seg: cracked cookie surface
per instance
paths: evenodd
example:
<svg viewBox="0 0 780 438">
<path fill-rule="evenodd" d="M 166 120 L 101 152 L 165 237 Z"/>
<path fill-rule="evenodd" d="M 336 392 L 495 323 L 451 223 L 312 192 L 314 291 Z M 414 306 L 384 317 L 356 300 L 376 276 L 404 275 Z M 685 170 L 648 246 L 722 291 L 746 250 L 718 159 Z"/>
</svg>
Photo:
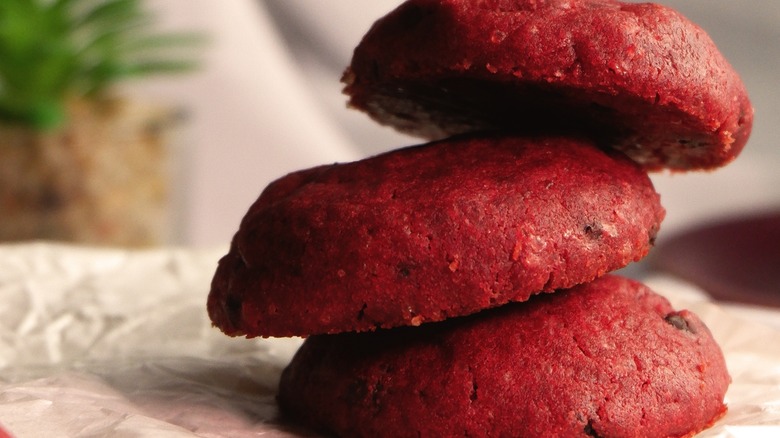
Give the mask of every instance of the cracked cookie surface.
<svg viewBox="0 0 780 438">
<path fill-rule="evenodd" d="M 253 336 L 301 336 L 413 325 L 467 314 L 586 282 L 644 257 L 652 245 L 665 213 L 645 171 L 621 154 L 603 152 L 587 141 L 560 137 L 526 138 L 484 136 L 454 139 L 399 150 L 352 163 L 323 166 L 292 173 L 271 184 L 250 209 L 235 236 L 229 253 L 219 263 L 207 305 L 212 321 L 227 334 Z"/>
<path fill-rule="evenodd" d="M 648 169 L 713 169 L 732 161 L 744 147 L 752 128 L 753 112 L 744 84 L 704 31 L 672 9 L 650 3 L 626 3 L 610 0 L 409 0 L 375 24 L 355 50 L 352 62 L 342 78 L 352 107 L 365 111 L 378 122 L 432 140 L 456 134 L 485 130 L 545 131 L 558 133 L 585 132 L 609 146 L 621 150 Z"/>
<path fill-rule="evenodd" d="M 675 311 L 666 299 L 637 282 L 610 274 L 588 284 L 469 316 L 415 327 L 364 333 L 315 336 L 307 339 L 282 376 L 278 398 L 285 412 L 319 429 L 350 437 L 416 437 L 420 436 L 477 437 L 540 436 L 549 437 L 611 437 L 634 436 L 673 437 L 690 436 L 708 426 L 725 413 L 723 398 L 730 380 L 721 351 L 705 325 L 691 311 Z"/>
</svg>

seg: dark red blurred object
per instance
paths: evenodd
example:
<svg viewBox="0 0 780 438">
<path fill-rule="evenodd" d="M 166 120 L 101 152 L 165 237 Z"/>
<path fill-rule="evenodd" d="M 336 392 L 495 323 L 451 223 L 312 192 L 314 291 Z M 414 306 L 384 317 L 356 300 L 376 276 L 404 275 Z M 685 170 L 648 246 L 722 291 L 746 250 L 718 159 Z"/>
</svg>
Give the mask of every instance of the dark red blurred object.
<svg viewBox="0 0 780 438">
<path fill-rule="evenodd" d="M 780 211 L 765 214 L 732 219 L 703 226 L 682 233 L 661 244 L 651 253 L 650 264 L 654 268 L 674 274 L 699 286 L 716 299 L 726 301 L 765 306 L 780 307 Z"/>
</svg>

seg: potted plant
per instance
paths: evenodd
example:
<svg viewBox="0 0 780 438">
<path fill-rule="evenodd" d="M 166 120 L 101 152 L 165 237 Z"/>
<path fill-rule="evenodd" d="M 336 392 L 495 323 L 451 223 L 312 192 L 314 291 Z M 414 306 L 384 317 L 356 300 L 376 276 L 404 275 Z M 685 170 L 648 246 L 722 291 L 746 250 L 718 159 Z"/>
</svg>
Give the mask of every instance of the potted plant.
<svg viewBox="0 0 780 438">
<path fill-rule="evenodd" d="M 169 184 L 167 146 L 175 112 L 160 106 L 138 102 L 119 95 L 116 85 L 125 79 L 146 77 L 153 74 L 186 72 L 194 67 L 191 48 L 199 45 L 201 37 L 193 33 L 166 34 L 154 32 L 152 14 L 142 8 L 141 0 L 1 0 L 0 5 L 0 241 L 47 239 L 106 245 L 141 246 L 161 243 L 166 239 Z"/>
</svg>

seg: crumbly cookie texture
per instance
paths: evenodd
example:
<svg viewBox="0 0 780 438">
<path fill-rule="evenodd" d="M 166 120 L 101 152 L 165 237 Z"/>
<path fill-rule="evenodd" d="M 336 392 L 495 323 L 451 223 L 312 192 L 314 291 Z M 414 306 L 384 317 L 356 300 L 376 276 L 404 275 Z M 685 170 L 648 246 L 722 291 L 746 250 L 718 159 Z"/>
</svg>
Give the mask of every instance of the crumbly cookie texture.
<svg viewBox="0 0 780 438">
<path fill-rule="evenodd" d="M 753 110 L 742 81 L 703 30 L 672 9 L 651 3 L 627 3 L 611 0 L 410 0 L 374 24 L 357 48 L 343 79 L 352 107 L 365 111 L 378 122 L 432 140 L 466 132 L 501 129 L 517 131 L 586 132 L 611 147 L 618 148 L 649 170 L 668 168 L 675 170 L 712 169 L 732 161 L 744 147 L 752 128 Z"/>
<path fill-rule="evenodd" d="M 704 324 L 691 312 L 673 310 L 667 300 L 634 281 L 609 274 L 594 282 L 466 317 L 413 327 L 367 333 L 314 336 L 307 340 L 282 375 L 278 398 L 285 412 L 318 428 L 349 437 L 416 437 L 420 436 L 475 437 L 523 436 L 568 437 L 606 437 L 629 436 L 677 437 L 694 435 L 722 416 L 726 409 L 722 401 L 730 380 L 721 351 Z"/>
<path fill-rule="evenodd" d="M 652 245 L 665 213 L 645 171 L 618 152 L 604 152 L 587 141 L 568 138 L 479 137 L 449 140 L 398 150 L 353 163 L 324 166 L 289 174 L 270 185 L 250 209 L 235 236 L 229 253 L 220 261 L 207 306 L 214 324 L 228 334 L 254 336 L 302 336 L 421 324 L 467 314 L 586 282 L 644 257 Z"/>
</svg>

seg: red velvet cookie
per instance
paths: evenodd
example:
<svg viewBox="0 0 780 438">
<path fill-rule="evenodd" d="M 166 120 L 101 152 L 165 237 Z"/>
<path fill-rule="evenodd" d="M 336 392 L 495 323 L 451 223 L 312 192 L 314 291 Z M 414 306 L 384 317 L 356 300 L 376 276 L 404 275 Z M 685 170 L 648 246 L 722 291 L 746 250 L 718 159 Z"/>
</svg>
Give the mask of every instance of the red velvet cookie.
<svg viewBox="0 0 780 438">
<path fill-rule="evenodd" d="M 212 321 L 227 334 L 253 336 L 294 336 L 368 330 L 437 321 L 528 298 L 532 294 L 570 287 L 624 266 L 647 255 L 665 212 L 645 171 L 617 152 L 607 153 L 582 140 L 567 138 L 480 137 L 455 139 L 398 150 L 353 163 L 324 166 L 289 174 L 268 186 L 246 215 L 227 255 L 220 261 L 207 303 Z"/>
<path fill-rule="evenodd" d="M 704 31 L 670 8 L 647 3 L 625 3 L 609 0 L 410 0 L 376 23 L 355 50 L 353 60 L 343 78 L 351 106 L 365 111 L 377 121 L 432 140 L 466 132 L 500 129 L 548 131 L 556 134 L 582 130 L 621 150 L 648 169 L 711 169 L 728 163 L 742 150 L 752 127 L 753 110 L 741 80 Z"/>
<path fill-rule="evenodd" d="M 594 282 L 466 317 L 416 327 L 356 334 L 324 335 L 308 338 L 281 376 L 278 400 L 284 411 L 319 429 L 350 437 L 615 437 L 622 436 L 671 437 L 690 436 L 712 424 L 727 410 L 722 401 L 730 380 L 721 351 L 705 325 L 690 311 L 675 312 L 666 300 L 639 283 L 616 276 L 606 276 Z"/>
</svg>

